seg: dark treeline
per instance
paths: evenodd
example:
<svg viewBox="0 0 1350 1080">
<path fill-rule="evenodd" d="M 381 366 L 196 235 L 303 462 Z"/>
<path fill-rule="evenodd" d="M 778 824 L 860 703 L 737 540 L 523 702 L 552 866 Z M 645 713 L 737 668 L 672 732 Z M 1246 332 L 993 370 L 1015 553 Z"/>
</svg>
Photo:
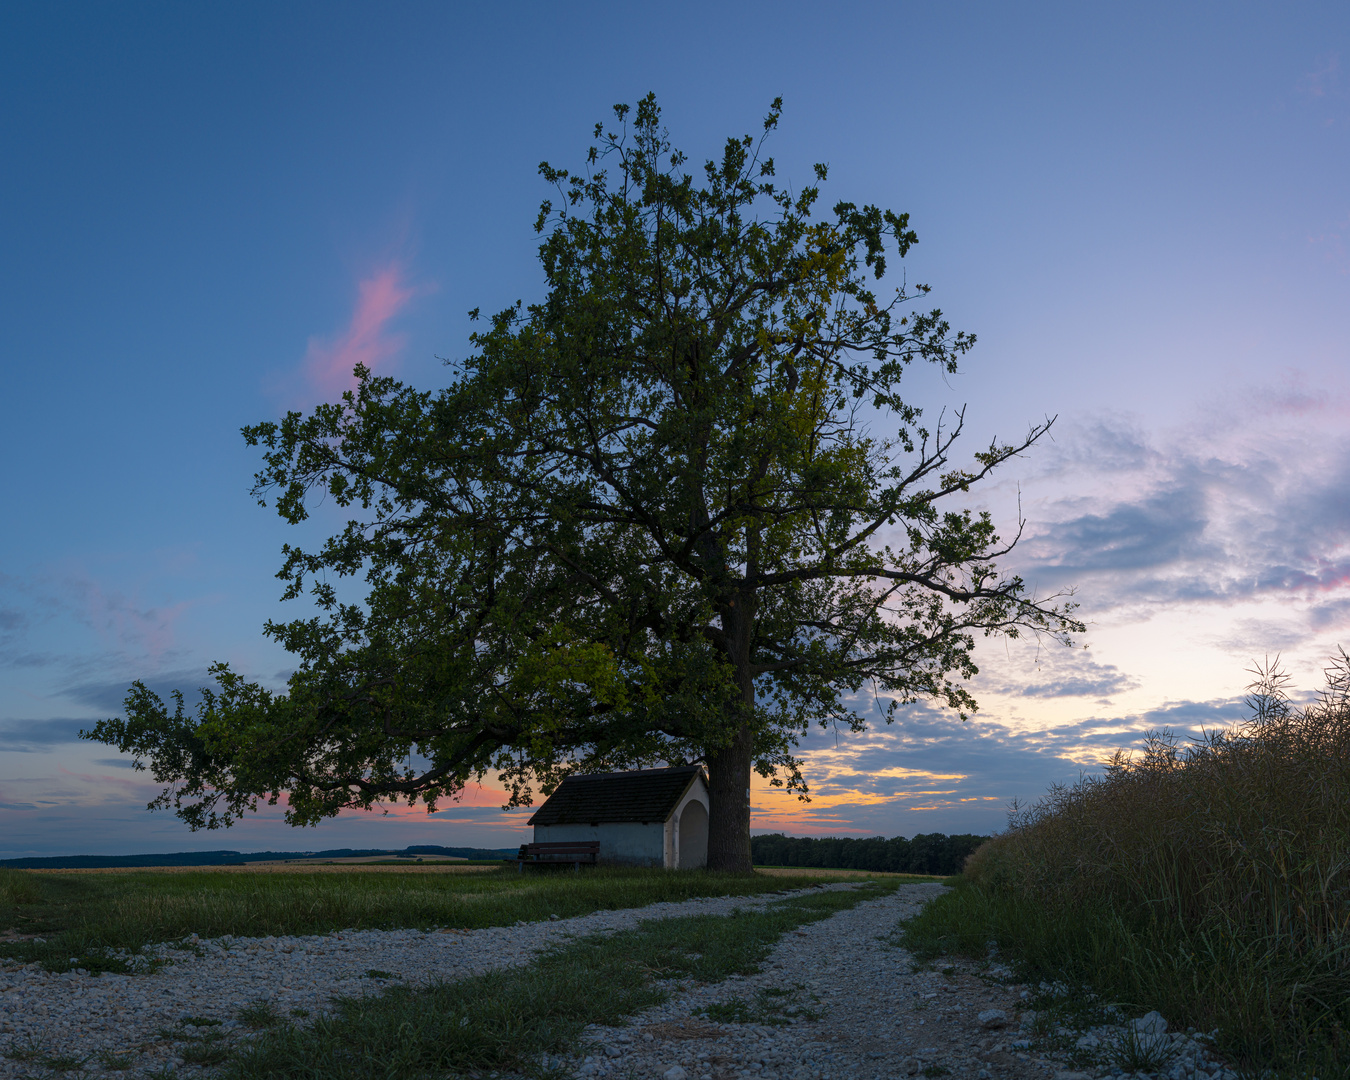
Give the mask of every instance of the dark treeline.
<svg viewBox="0 0 1350 1080">
<path fill-rule="evenodd" d="M 752 860 L 756 865 L 815 867 L 835 869 L 853 869 L 948 876 L 961 872 L 966 857 L 989 838 L 970 834 L 951 835 L 936 833 L 916 835 L 912 838 L 805 838 L 771 834 L 751 837 Z"/>
<path fill-rule="evenodd" d="M 490 849 L 428 845 L 415 845 L 400 850 L 343 848 L 318 851 L 269 851 L 246 853 L 229 851 L 188 852 L 115 856 L 80 855 L 76 856 L 31 857 L 0 860 L 0 868 L 9 869 L 153 868 L 158 867 L 242 865 L 250 862 L 291 860 L 320 861 L 326 859 L 387 856 L 391 858 L 413 858 L 426 855 L 439 855 L 474 860 L 496 860 L 515 855 L 516 849 Z"/>
</svg>

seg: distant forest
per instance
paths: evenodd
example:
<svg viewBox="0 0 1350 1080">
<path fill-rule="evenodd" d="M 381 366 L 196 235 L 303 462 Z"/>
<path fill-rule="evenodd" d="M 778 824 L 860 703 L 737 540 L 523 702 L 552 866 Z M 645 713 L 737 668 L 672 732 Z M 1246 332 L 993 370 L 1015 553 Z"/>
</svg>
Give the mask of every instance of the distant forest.
<svg viewBox="0 0 1350 1080">
<path fill-rule="evenodd" d="M 19 869 L 153 868 L 158 867 L 239 865 L 261 861 L 306 860 L 319 861 L 325 859 L 386 856 L 393 858 L 413 858 L 426 855 L 439 855 L 475 860 L 496 860 L 515 855 L 516 849 L 490 849 L 420 845 L 399 850 L 342 848 L 319 851 L 269 851 L 249 853 L 228 851 L 189 852 L 116 856 L 80 856 L 32 857 L 0 860 L 0 868 Z"/>
<path fill-rule="evenodd" d="M 875 837 L 863 839 L 845 838 L 803 838 L 772 834 L 751 837 L 752 860 L 755 865 L 815 867 L 835 869 L 854 869 L 949 876 L 960 872 L 967 856 L 990 837 L 968 834 L 951 835 L 934 833 L 916 835 L 912 839 Z"/>
</svg>

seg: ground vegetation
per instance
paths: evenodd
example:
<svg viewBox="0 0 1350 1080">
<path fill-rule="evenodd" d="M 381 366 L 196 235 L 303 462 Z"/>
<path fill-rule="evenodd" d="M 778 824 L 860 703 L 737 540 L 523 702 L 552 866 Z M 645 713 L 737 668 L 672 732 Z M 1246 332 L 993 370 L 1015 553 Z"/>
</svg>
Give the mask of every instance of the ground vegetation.
<svg viewBox="0 0 1350 1080">
<path fill-rule="evenodd" d="M 1251 720 L 1234 730 L 1214 732 L 1186 747 L 1164 732 L 1152 735 L 1141 755 L 1117 754 L 1102 774 L 1062 788 L 1013 815 L 1008 830 L 972 855 L 959 888 L 935 901 L 904 929 L 906 946 L 932 954 L 946 949 L 984 957 L 990 943 L 1025 967 L 1025 976 L 1086 986 L 1101 1000 L 1138 1010 L 1157 1009 L 1174 1025 L 1218 1032 L 1218 1045 L 1233 1062 L 1257 1070 L 1274 1066 L 1287 1076 L 1345 1076 L 1350 1048 L 1350 661 L 1342 651 L 1331 666 L 1319 698 L 1303 706 L 1292 701 L 1279 666 L 1262 667 L 1250 692 Z"/>
</svg>

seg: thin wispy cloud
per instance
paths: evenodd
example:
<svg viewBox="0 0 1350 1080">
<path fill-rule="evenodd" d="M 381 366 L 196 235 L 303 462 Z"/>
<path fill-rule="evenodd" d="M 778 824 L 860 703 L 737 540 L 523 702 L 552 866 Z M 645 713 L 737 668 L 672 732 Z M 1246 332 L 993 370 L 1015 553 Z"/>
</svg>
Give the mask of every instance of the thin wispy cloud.
<svg viewBox="0 0 1350 1080">
<path fill-rule="evenodd" d="M 1348 252 L 1347 239 L 1350 235 L 1350 214 L 1316 233 L 1308 235 L 1308 244 L 1319 253 L 1324 261 L 1342 275 L 1350 274 L 1350 252 Z"/>
<path fill-rule="evenodd" d="M 142 653 L 155 665 L 174 649 L 176 624 L 184 614 L 196 605 L 197 601 L 182 601 L 171 604 L 148 604 L 119 590 L 107 588 L 92 578 L 71 578 L 65 583 L 70 595 L 78 597 L 87 624 L 111 643 Z"/>
<path fill-rule="evenodd" d="M 195 608 L 218 601 L 220 596 L 199 596 L 183 600 L 149 601 L 139 581 L 120 587 L 82 568 L 65 567 L 19 576 L 0 577 L 0 592 L 14 599 L 3 608 L 12 616 L 0 621 L 0 670 L 24 669 L 43 672 L 43 678 L 64 687 L 113 671 L 155 672 L 180 661 L 186 651 L 180 639 L 182 621 Z M 173 553 L 151 552 L 157 569 L 173 558 Z"/>
<path fill-rule="evenodd" d="M 332 338 L 310 338 L 303 366 L 304 374 L 311 391 L 326 399 L 334 399 L 355 385 L 353 371 L 358 363 L 375 373 L 389 373 L 406 343 L 406 336 L 391 329 L 390 325 L 414 298 L 429 290 L 409 284 L 404 266 L 399 261 L 392 261 L 372 271 L 358 283 L 356 300 L 348 325 Z"/>
<path fill-rule="evenodd" d="M 1330 53 L 1318 58 L 1312 70 L 1308 72 L 1298 81 L 1297 88 L 1302 95 L 1312 99 L 1323 99 L 1337 92 L 1340 82 L 1340 59 L 1338 54 Z"/>
<path fill-rule="evenodd" d="M 1003 666 L 996 678 L 978 676 L 971 687 L 978 697 L 991 694 L 1038 698 L 1088 697 L 1102 700 L 1139 686 L 1136 678 L 1112 664 L 1098 662 L 1088 649 L 1080 648 L 1068 649 L 1056 646 L 1041 648 L 1025 664 Z M 1008 677 L 1015 671 L 1016 678 Z"/>
</svg>

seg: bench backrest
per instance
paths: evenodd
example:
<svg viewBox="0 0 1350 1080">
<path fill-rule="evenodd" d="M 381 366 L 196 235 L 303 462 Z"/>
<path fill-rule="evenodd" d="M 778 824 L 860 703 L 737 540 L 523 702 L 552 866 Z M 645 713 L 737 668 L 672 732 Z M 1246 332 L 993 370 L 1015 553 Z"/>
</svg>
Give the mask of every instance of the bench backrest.
<svg viewBox="0 0 1350 1080">
<path fill-rule="evenodd" d="M 521 845 L 520 852 L 522 856 L 543 855 L 598 854 L 600 847 L 600 841 L 580 841 L 576 842 L 555 842 L 533 843 Z"/>
</svg>

